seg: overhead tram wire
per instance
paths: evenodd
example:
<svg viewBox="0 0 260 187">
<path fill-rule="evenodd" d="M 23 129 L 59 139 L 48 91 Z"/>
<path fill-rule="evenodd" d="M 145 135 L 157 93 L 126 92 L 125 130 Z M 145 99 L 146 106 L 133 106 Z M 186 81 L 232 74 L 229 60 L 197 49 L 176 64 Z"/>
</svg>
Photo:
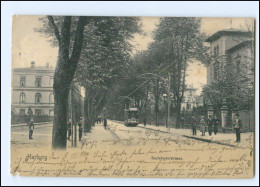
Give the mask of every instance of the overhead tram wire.
<svg viewBox="0 0 260 187">
<path fill-rule="evenodd" d="M 138 90 L 140 89 L 138 88 L 140 88 L 145 84 L 151 80 L 153 78 L 149 78 L 149 79 L 142 83 L 141 85 L 128 95 L 125 97 L 129 97 Z M 172 65 L 173 65 L 174 62 L 173 62 L 168 66 L 167 66 L 162 70 L 158 73 L 161 73 Z M 119 103 L 120 103 L 126 99 L 124 97 L 124 99 L 118 102 Z"/>
</svg>

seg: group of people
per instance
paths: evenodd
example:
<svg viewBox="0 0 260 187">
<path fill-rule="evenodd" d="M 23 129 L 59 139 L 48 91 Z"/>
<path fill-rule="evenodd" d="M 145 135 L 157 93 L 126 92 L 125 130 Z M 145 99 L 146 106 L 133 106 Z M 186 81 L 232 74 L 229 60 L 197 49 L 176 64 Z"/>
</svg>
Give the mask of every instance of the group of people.
<svg viewBox="0 0 260 187">
<path fill-rule="evenodd" d="M 196 119 L 195 116 L 192 116 L 190 122 L 191 127 L 193 135 L 197 135 L 197 126 L 199 126 L 202 134 L 200 135 L 205 136 L 206 128 L 210 137 L 212 133 L 212 132 L 216 135 L 217 135 L 220 122 L 216 115 L 213 118 L 210 114 L 207 120 L 205 120 L 204 116 L 201 116 L 199 120 Z M 236 135 L 236 142 L 240 142 L 241 140 L 241 135 L 240 135 L 242 127 L 242 122 L 239 118 L 239 114 L 235 114 L 235 118 L 233 121 L 233 127 L 235 131 Z M 29 140 L 33 139 L 32 137 L 34 129 L 34 119 L 32 116 L 27 124 L 29 132 Z M 83 117 L 80 117 L 80 119 L 77 124 L 78 126 L 79 141 L 81 141 L 82 137 L 83 129 Z M 69 119 L 67 123 L 67 138 L 69 141 L 72 133 L 72 119 Z M 103 122 L 104 128 L 107 129 L 107 119 L 105 118 L 104 117 Z M 103 119 L 99 118 L 101 119 L 97 119 L 97 123 L 101 123 Z M 181 121 L 181 125 L 183 126 L 183 124 Z M 183 118 L 181 120 L 185 121 L 183 119 Z"/>
<path fill-rule="evenodd" d="M 82 138 L 83 128 L 83 117 L 80 117 L 80 119 L 77 123 L 78 127 L 79 140 L 80 142 Z M 69 119 L 67 123 L 67 138 L 69 141 L 72 133 L 72 127 L 71 129 L 72 125 L 72 119 Z"/>
<path fill-rule="evenodd" d="M 220 124 L 220 120 L 216 117 L 218 116 L 214 116 L 214 119 L 210 114 L 209 117 L 206 121 L 204 117 L 205 116 L 201 116 L 199 120 L 196 119 L 194 115 L 193 117 L 192 115 L 190 123 L 193 135 L 197 135 L 197 126 L 199 126 L 202 134 L 200 135 L 205 136 L 206 129 L 208 129 L 209 136 L 213 135 L 212 134 L 213 131 L 216 136 L 218 132 L 218 128 Z"/>
<path fill-rule="evenodd" d="M 209 136 L 211 136 L 213 132 L 216 136 L 217 135 L 219 126 L 220 126 L 220 121 L 217 117 L 216 114 L 213 118 L 212 115 L 209 115 L 208 119 L 207 120 L 203 117 L 205 116 L 200 116 L 200 119 L 198 120 L 193 116 L 191 117 L 190 126 L 191 124 L 192 133 L 193 135 L 197 135 L 197 127 L 198 125 L 202 134 L 201 135 L 201 136 L 205 136 L 206 129 L 208 132 Z M 241 141 L 241 137 L 240 135 L 242 127 L 242 122 L 239 118 L 239 114 L 237 114 L 236 113 L 235 118 L 233 121 L 233 127 L 236 133 L 236 142 L 240 142 Z M 183 125 L 183 123 L 180 124 Z"/>
<path fill-rule="evenodd" d="M 181 116 L 178 127 L 183 129 L 185 125 L 187 125 L 192 128 L 192 133 L 193 135 L 197 135 L 197 129 L 198 125 L 202 134 L 200 135 L 205 136 L 206 129 L 208 129 L 208 132 L 211 137 L 213 131 L 215 135 L 216 135 L 218 131 L 218 126 L 219 128 L 220 120 L 215 115 L 213 119 L 211 115 L 209 115 L 209 117 L 207 120 L 203 117 L 205 116 L 200 116 L 200 118 L 198 119 L 193 115 L 190 119 L 189 121 L 185 121 L 183 116 L 182 118 Z"/>
</svg>

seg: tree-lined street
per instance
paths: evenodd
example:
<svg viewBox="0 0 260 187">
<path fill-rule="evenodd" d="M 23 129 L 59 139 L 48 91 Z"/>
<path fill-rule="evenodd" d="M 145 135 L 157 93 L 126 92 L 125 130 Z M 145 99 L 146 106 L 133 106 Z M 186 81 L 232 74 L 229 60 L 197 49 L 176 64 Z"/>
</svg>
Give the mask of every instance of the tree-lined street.
<svg viewBox="0 0 260 187">
<path fill-rule="evenodd" d="M 103 123 L 95 124 L 95 125 L 90 133 L 84 133 L 82 141 L 77 140 L 77 149 L 80 149 L 82 145 L 88 142 L 99 142 L 106 141 L 117 142 L 121 145 L 128 146 L 142 145 L 149 140 L 155 139 L 151 144 L 156 142 L 159 138 L 172 141 L 178 140 L 189 141 L 193 141 L 198 142 L 205 146 L 211 144 L 212 147 L 223 147 L 230 148 L 234 147 L 246 151 L 250 151 L 252 147 L 253 137 L 253 133 L 242 133 L 242 141 L 240 144 L 236 143 L 234 138 L 234 134 L 225 134 L 221 133 L 215 136 L 209 136 L 208 134 L 204 137 L 200 136 L 200 132 L 198 130 L 198 136 L 192 136 L 192 132 L 191 129 L 173 129 L 169 132 L 166 127 L 158 127 L 149 125 L 145 126 L 142 124 L 140 124 L 136 127 L 126 127 L 122 122 L 118 121 L 113 121 L 109 120 L 107 130 L 104 129 Z M 50 147 L 51 138 L 52 132 L 52 124 L 44 124 L 35 126 L 33 137 L 35 139 L 29 140 L 28 137 L 28 129 L 26 126 L 16 127 L 12 127 L 12 131 L 11 135 L 12 137 L 11 144 L 14 149 L 19 148 L 33 148 Z M 69 139 L 67 141 L 68 148 L 71 148 Z"/>
</svg>

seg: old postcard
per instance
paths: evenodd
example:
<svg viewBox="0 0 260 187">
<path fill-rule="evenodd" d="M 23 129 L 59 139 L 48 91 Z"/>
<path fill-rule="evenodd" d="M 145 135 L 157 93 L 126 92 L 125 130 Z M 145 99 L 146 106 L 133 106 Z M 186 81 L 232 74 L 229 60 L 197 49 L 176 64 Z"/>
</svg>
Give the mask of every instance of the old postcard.
<svg viewBox="0 0 260 187">
<path fill-rule="evenodd" d="M 171 17 L 113 17 L 69 16 L 13 16 L 12 39 L 11 163 L 11 174 L 23 176 L 58 177 L 113 177 L 142 178 L 250 178 L 254 177 L 255 155 L 255 18 Z"/>
</svg>

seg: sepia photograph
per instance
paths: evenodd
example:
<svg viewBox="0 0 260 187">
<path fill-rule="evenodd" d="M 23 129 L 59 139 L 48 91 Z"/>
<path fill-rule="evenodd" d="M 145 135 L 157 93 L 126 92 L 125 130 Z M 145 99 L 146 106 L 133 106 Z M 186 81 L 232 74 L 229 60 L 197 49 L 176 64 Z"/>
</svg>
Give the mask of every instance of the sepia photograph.
<svg viewBox="0 0 260 187">
<path fill-rule="evenodd" d="M 254 14 L 240 15 L 225 11 L 232 6 L 219 7 L 217 1 L 196 7 L 196 12 L 204 10 L 201 14 L 190 12 L 193 3 L 170 3 L 163 13 L 155 12 L 166 6 L 166 2 L 143 2 L 143 8 L 122 1 L 116 10 L 113 2 L 93 3 L 74 3 L 70 2 L 52 6 L 39 2 L 32 13 L 16 11 L 9 15 L 9 24 L 1 24 L 9 28 L 8 36 L 5 31 L 1 38 L 10 40 L 1 43 L 10 59 L 2 57 L 2 94 L 1 115 L 7 119 L 1 121 L 1 158 L 1 163 L 8 167 L 4 172 L 10 184 L 21 185 L 99 185 L 129 185 L 201 185 L 212 184 L 231 185 L 254 184 L 258 181 L 259 167 L 259 131 L 258 47 L 259 20 Z M 109 13 L 100 13 L 100 8 L 114 10 Z M 58 9 L 46 13 L 42 10 L 55 7 Z M 212 14 L 207 10 L 212 10 L 215 5 L 217 14 Z M 80 4 L 81 8 L 75 14 L 75 7 Z M 239 10 L 249 12 L 246 5 Z M 27 4 L 19 3 L 22 9 Z M 70 5 L 74 12 L 69 12 Z M 2 149 L 2 144 L 9 149 Z M 236 10 L 240 7 L 234 6 Z M 136 12 L 131 12 L 135 8 Z"/>
<path fill-rule="evenodd" d="M 255 122 L 254 99 L 255 45 L 254 38 L 255 20 L 251 18 L 208 18 L 186 17 L 114 17 L 82 16 L 22 16 L 13 16 L 12 77 L 11 129 L 11 173 L 23 176 L 142 177 L 205 178 L 252 178 L 254 174 L 254 136 Z M 39 53 L 40 49 L 45 53 Z"/>
</svg>

